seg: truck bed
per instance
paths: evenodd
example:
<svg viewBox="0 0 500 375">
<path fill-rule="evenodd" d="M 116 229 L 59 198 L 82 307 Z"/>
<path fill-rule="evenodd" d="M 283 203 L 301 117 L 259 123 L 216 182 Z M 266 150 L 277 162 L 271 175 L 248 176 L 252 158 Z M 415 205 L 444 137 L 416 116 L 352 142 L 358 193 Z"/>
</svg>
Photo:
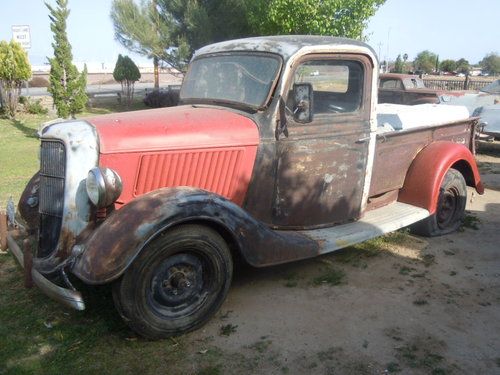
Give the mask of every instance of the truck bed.
<svg viewBox="0 0 500 375">
<path fill-rule="evenodd" d="M 379 133 L 377 137 L 373 170 L 369 196 L 371 203 L 375 202 L 378 198 L 384 195 L 382 205 L 397 199 L 397 192 L 403 185 L 406 174 L 410 165 L 419 151 L 429 144 L 435 141 L 450 141 L 464 145 L 474 152 L 473 134 L 477 118 L 468 118 L 443 124 L 426 126 L 419 126 L 403 130 L 397 130 Z M 369 208 L 374 208 L 378 206 L 378 203 L 371 207 L 369 201 Z M 391 192 L 394 194 L 383 194 Z"/>
<path fill-rule="evenodd" d="M 377 104 L 377 116 L 378 134 L 394 131 L 408 130 L 414 128 L 444 125 L 455 122 L 468 119 L 469 117 L 469 112 L 465 106 L 446 106 L 434 104 L 407 105 L 393 104 Z"/>
</svg>

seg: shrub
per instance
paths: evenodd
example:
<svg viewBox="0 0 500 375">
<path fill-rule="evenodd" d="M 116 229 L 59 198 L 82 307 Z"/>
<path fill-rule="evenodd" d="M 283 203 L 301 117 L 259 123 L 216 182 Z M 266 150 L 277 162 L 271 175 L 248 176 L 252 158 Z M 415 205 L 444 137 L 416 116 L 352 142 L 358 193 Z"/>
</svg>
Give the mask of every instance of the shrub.
<svg viewBox="0 0 500 375">
<path fill-rule="evenodd" d="M 22 104 L 24 104 L 25 111 L 31 114 L 46 114 L 48 113 L 48 109 L 44 107 L 41 103 L 42 101 L 41 99 L 37 99 L 33 100 L 29 98 L 25 97 L 20 97 L 24 99 Z"/>
<path fill-rule="evenodd" d="M 154 90 L 146 95 L 143 101 L 145 105 L 152 108 L 169 107 L 176 106 L 179 101 L 179 90 L 172 90 L 164 91 Z"/>
<path fill-rule="evenodd" d="M 115 80 L 121 83 L 122 89 L 122 93 L 125 95 L 126 99 L 127 106 L 129 106 L 133 98 L 134 88 L 134 83 L 140 79 L 141 75 L 138 68 L 134 62 L 127 56 L 119 55 L 113 72 L 113 76 Z"/>
<path fill-rule="evenodd" d="M 18 101 L 22 82 L 28 79 L 31 75 L 31 69 L 26 52 L 22 48 L 20 44 L 14 41 L 8 43 L 5 41 L 0 41 L 0 105 L 8 116 L 14 117 L 18 105 Z"/>
</svg>

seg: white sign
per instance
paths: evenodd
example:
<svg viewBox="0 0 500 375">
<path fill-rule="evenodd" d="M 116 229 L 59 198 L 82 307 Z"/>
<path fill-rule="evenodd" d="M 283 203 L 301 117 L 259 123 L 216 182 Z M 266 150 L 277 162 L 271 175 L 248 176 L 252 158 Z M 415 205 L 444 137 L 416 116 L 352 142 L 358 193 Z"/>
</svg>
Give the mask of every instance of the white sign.
<svg viewBox="0 0 500 375">
<path fill-rule="evenodd" d="M 28 25 L 13 25 L 12 28 L 12 32 L 13 40 L 21 44 L 22 47 L 26 50 L 31 48 L 30 26 Z"/>
</svg>

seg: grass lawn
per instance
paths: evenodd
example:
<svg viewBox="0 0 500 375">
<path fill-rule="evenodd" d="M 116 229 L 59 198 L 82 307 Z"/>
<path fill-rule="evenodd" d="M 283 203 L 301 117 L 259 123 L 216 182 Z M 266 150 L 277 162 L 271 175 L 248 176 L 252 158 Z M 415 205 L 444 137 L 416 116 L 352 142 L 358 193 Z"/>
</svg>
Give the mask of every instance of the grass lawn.
<svg viewBox="0 0 500 375">
<path fill-rule="evenodd" d="M 0 374 L 151 374 L 161 368 L 173 368 L 172 363 L 181 362 L 179 357 L 184 353 L 183 340 L 151 342 L 136 338 L 125 325 L 114 310 L 109 289 L 87 290 L 87 310 L 80 312 L 67 309 L 52 301 L 35 288 L 27 290 L 23 287 L 21 270 L 10 255 L 0 255 Z"/>
<path fill-rule="evenodd" d="M 36 134 L 39 125 L 44 122 L 50 120 L 50 117 L 45 115 L 31 115 L 19 114 L 15 120 L 0 118 L 0 207 L 4 208 L 9 197 L 12 196 L 16 203 L 24 187 L 32 175 L 37 171 L 39 166 L 38 155 L 39 141 Z"/>
</svg>

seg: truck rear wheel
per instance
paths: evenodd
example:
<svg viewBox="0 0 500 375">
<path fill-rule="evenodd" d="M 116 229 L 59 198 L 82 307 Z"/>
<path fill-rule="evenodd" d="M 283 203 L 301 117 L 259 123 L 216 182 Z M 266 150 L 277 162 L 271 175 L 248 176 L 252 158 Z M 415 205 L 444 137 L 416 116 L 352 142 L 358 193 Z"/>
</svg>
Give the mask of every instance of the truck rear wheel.
<svg viewBox="0 0 500 375">
<path fill-rule="evenodd" d="M 229 249 L 222 237 L 216 231 L 201 225 L 184 225 L 165 232 L 146 246 L 121 278 L 114 284 L 113 293 L 115 305 L 121 316 L 132 329 L 146 338 L 157 339 L 178 335 L 198 328 L 207 322 L 218 310 L 226 297 L 232 278 L 233 263 Z"/>
<path fill-rule="evenodd" d="M 460 226 L 464 216 L 467 197 L 466 183 L 462 174 L 457 170 L 451 168 L 445 175 L 442 183 L 440 187 L 440 191 L 437 204 L 436 212 L 427 218 L 411 226 L 412 233 L 430 237 L 438 236 L 450 233 L 457 230 Z"/>
</svg>

